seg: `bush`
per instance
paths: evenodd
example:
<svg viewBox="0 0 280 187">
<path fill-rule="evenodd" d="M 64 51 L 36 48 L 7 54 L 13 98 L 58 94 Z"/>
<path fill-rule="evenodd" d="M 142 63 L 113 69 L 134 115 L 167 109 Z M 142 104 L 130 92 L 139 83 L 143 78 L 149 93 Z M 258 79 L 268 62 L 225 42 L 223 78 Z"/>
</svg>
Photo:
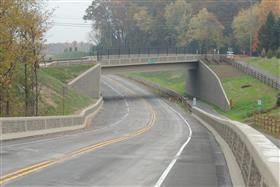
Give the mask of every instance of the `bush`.
<svg viewBox="0 0 280 187">
<path fill-rule="evenodd" d="M 277 107 L 280 107 L 280 93 L 278 93 L 277 98 L 277 104 L 276 102 Z"/>
<path fill-rule="evenodd" d="M 267 57 L 270 58 L 272 58 L 274 55 L 273 51 L 270 49 L 269 49 L 267 53 Z"/>
<path fill-rule="evenodd" d="M 280 58 L 280 48 L 279 46 L 278 50 L 276 50 L 275 54 L 277 58 Z"/>
</svg>

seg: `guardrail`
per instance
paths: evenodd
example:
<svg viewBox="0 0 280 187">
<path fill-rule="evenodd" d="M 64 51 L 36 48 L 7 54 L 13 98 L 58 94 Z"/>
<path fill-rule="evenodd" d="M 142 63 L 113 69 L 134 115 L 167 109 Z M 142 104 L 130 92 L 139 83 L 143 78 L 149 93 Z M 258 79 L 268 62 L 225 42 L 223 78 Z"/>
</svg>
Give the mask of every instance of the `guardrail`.
<svg viewBox="0 0 280 187">
<path fill-rule="evenodd" d="M 90 122 L 94 115 L 98 112 L 101 107 L 103 103 L 103 98 L 100 98 L 95 104 L 89 107 L 84 110 L 78 115 L 61 116 L 57 116 L 27 117 L 14 117 L 0 118 L 0 140 L 8 140 L 27 137 L 40 135 L 60 132 L 73 130 L 80 129 L 84 128 Z"/>
<path fill-rule="evenodd" d="M 226 62 L 247 74 L 252 76 L 270 86 L 273 88 L 280 89 L 280 82 L 278 78 L 278 81 L 260 72 L 255 70 L 248 65 L 245 65 L 237 62 L 229 61 L 230 62 Z"/>
<path fill-rule="evenodd" d="M 280 151 L 278 147 L 277 147 L 261 133 L 249 126 L 245 124 L 227 119 L 223 119 L 216 116 L 208 113 L 196 107 L 192 107 L 190 103 L 188 103 L 188 99 L 173 91 L 162 87 L 158 85 L 142 79 L 128 77 L 131 79 L 143 84 L 156 90 L 183 103 L 192 114 L 196 116 L 210 125 L 219 136 L 224 140 L 231 151 L 233 155 L 240 170 L 245 186 L 258 186 L 262 187 L 271 186 L 280 186 L 279 172 L 280 164 Z"/>
</svg>

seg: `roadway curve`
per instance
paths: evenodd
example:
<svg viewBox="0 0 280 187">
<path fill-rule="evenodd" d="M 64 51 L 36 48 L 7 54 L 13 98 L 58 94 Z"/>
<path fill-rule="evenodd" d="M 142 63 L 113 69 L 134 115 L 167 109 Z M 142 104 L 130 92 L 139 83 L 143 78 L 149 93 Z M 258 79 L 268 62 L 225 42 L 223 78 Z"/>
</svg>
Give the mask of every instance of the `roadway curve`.
<svg viewBox="0 0 280 187">
<path fill-rule="evenodd" d="M 103 107 L 94 120 L 91 126 L 86 129 L 73 132 L 2 142 L 1 151 L 1 175 L 0 184 L 8 186 L 127 186 L 231 186 L 231 181 L 228 173 L 228 169 L 223 155 L 213 136 L 198 122 L 188 114 L 183 112 L 173 104 L 166 102 L 138 84 L 116 76 L 104 77 L 102 87 L 105 102 Z"/>
</svg>

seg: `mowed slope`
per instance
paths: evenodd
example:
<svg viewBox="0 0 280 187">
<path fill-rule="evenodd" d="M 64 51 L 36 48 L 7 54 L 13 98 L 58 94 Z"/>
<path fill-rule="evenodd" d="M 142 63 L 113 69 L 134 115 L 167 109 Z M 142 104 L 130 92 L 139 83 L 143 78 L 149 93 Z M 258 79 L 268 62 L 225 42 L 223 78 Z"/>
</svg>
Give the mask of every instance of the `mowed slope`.
<svg viewBox="0 0 280 187">
<path fill-rule="evenodd" d="M 276 101 L 277 90 L 272 88 L 253 78 L 247 75 L 228 65 L 211 65 L 210 67 L 217 73 L 221 80 L 227 95 L 233 104 L 232 109 L 228 112 L 222 112 L 221 110 L 214 106 L 216 110 L 232 119 L 241 121 L 245 121 L 249 119 L 252 112 L 254 112 L 258 110 L 257 102 L 260 98 L 262 101 L 262 109 L 267 110 L 275 107 Z M 131 76 L 138 76 L 157 83 L 161 85 L 177 91 L 182 94 L 186 95 L 185 88 L 185 80 L 186 76 L 184 71 L 170 71 L 168 72 L 146 73 L 136 73 Z"/>
<path fill-rule="evenodd" d="M 55 115 L 59 115 L 63 114 L 63 107 L 64 109 L 64 113 L 65 115 L 77 113 L 78 112 L 89 105 L 95 102 L 95 100 L 89 97 L 80 94 L 74 90 L 66 86 L 68 82 L 76 77 L 83 72 L 93 66 L 91 65 L 73 65 L 69 66 L 49 67 L 40 69 L 39 73 L 40 91 L 41 94 L 40 97 L 39 114 L 43 116 Z M 64 107 L 62 106 L 64 102 Z"/>
</svg>

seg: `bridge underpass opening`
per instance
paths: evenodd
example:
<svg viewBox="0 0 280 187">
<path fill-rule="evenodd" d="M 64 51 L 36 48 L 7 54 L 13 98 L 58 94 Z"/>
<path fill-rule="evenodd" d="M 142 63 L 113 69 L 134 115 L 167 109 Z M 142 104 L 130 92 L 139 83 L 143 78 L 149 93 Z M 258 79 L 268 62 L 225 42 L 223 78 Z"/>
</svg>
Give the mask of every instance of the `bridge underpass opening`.
<svg viewBox="0 0 280 187">
<path fill-rule="evenodd" d="M 146 62 L 143 63 L 140 59 L 136 60 L 137 62 L 132 63 L 133 61 L 132 59 L 128 60 L 123 59 L 119 59 L 111 61 L 100 61 L 101 65 L 101 71 L 103 75 L 112 74 L 123 74 L 139 72 L 151 72 L 174 71 L 178 71 L 183 70 L 185 73 L 185 93 L 187 93 L 191 96 L 204 100 L 217 106 L 226 111 L 230 109 L 230 104 L 225 92 L 222 86 L 221 82 L 215 73 L 204 63 L 200 60 L 179 60 L 178 57 L 174 58 L 172 62 L 160 62 L 161 57 L 157 58 L 150 58 L 156 62 L 154 63 L 149 63 L 149 59 L 145 58 Z"/>
</svg>

